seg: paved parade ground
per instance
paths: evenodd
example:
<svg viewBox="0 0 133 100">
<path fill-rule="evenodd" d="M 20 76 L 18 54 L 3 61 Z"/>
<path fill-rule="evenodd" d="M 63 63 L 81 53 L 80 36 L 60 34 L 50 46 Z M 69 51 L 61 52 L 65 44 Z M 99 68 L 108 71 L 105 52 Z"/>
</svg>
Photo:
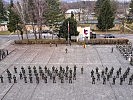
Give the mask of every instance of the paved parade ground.
<svg viewBox="0 0 133 100">
<path fill-rule="evenodd" d="M 122 73 L 124 73 L 127 68 L 130 67 L 130 75 L 133 74 L 133 66 L 130 66 L 129 61 L 124 58 L 120 53 L 121 52 L 117 51 L 114 45 L 89 45 L 85 48 L 84 49 L 82 45 L 71 45 L 73 46 L 60 45 L 59 44 L 57 48 L 54 44 L 51 48 L 49 45 L 39 45 L 33 44 L 35 45 L 10 45 L 6 48 L 10 51 L 12 51 L 6 58 L 1 61 L 0 62 L 0 75 L 3 75 L 4 79 L 4 83 L 0 83 L 0 99 L 3 100 L 133 100 L 133 85 L 128 85 L 128 81 L 129 79 L 127 78 L 123 85 L 120 85 L 119 80 L 119 78 L 116 79 L 116 84 L 112 86 L 112 77 L 104 86 L 102 83 L 102 79 L 94 84 L 92 84 L 91 73 L 92 68 L 95 72 L 95 68 L 98 67 L 100 72 L 106 68 L 104 67 L 109 67 L 109 71 L 113 66 L 114 68 L 114 74 L 112 75 L 116 75 L 116 71 L 121 67 L 122 69 Z M 32 66 L 30 67 L 33 68 L 33 66 L 39 67 L 40 66 L 44 69 L 45 65 L 46 66 L 51 69 L 52 65 L 59 69 L 60 65 L 64 68 L 68 65 L 72 70 L 75 64 L 77 67 L 77 73 L 76 80 L 73 80 L 72 84 L 71 84 L 66 80 L 62 84 L 58 78 L 56 79 L 56 83 L 52 83 L 54 82 L 48 78 L 48 82 L 46 83 L 42 80 L 40 78 L 40 82 L 41 83 L 37 84 L 34 77 L 33 82 L 34 83 L 27 82 L 29 83 L 25 83 L 24 80 L 20 80 L 19 77 L 19 73 L 15 73 L 14 72 L 14 66 L 16 66 L 18 70 L 18 72 L 20 72 L 22 66 L 26 69 L 26 73 L 28 73 L 28 66 Z M 17 78 L 17 83 L 10 83 L 8 82 L 6 70 L 8 68 Z M 84 71 L 82 75 L 81 73 L 81 68 L 83 65 Z M 111 53 L 111 48 L 114 47 L 114 51 L 115 52 Z M 68 49 L 68 53 L 65 52 L 66 47 Z"/>
</svg>

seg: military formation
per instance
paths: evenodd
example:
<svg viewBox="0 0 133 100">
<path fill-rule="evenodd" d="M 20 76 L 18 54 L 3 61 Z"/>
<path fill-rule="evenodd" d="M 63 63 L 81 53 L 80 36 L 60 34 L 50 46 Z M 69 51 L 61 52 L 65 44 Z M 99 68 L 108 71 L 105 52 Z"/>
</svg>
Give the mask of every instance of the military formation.
<svg viewBox="0 0 133 100">
<path fill-rule="evenodd" d="M 14 72 L 11 73 L 11 70 L 10 72 L 8 68 L 6 71 L 7 77 L 9 83 L 17 83 L 17 80 L 23 80 L 24 83 L 32 83 L 36 82 L 38 85 L 42 79 L 43 80 L 45 84 L 46 83 L 50 82 L 51 79 L 53 83 L 59 82 L 63 83 L 67 82 L 68 83 L 73 83 L 74 80 L 76 80 L 77 71 L 75 70 L 77 70 L 77 66 L 75 64 L 73 68 L 69 68 L 69 66 L 66 66 L 66 68 L 64 68 L 61 66 L 60 65 L 59 69 L 54 66 L 50 69 L 49 69 L 46 65 L 43 69 L 40 65 L 38 69 L 35 65 L 34 67 L 28 66 L 28 68 L 24 68 L 22 65 L 21 69 L 18 70 L 17 67 L 14 66 Z M 1 83 L 4 83 L 4 79 L 2 75 L 0 75 L 0 79 Z M 83 74 L 83 66 L 81 69 L 81 74 Z"/>
<path fill-rule="evenodd" d="M 116 81 L 119 81 L 117 83 L 120 83 L 118 84 L 123 85 L 124 81 L 126 83 L 128 83 L 128 85 L 132 85 L 133 79 L 133 74 L 131 74 L 130 67 L 127 68 L 124 72 L 123 74 L 122 72 L 122 68 L 121 67 L 115 72 L 113 67 L 110 69 L 109 70 L 107 66 L 104 70 L 100 71 L 99 72 L 99 68 L 97 66 L 94 71 L 93 69 L 91 72 L 92 84 L 96 84 L 96 82 L 98 82 L 102 81 L 102 85 L 103 83 L 104 85 L 108 82 L 112 84 L 113 85 L 117 84 L 116 83 Z"/>
<path fill-rule="evenodd" d="M 6 57 L 9 53 L 8 50 L 2 49 L 0 49 L 0 61 Z"/>
<path fill-rule="evenodd" d="M 130 42 L 127 44 L 119 45 L 121 44 L 117 45 L 116 46 L 116 47 L 127 61 L 129 59 L 130 62 L 133 58 L 133 52 L 132 43 Z"/>
</svg>

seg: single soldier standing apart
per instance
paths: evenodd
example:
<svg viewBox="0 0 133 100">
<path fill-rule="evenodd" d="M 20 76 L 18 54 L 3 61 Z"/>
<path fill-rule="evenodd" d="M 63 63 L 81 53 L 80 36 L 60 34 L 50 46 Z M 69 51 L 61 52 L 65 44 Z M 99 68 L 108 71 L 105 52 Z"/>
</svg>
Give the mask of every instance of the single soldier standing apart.
<svg viewBox="0 0 133 100">
<path fill-rule="evenodd" d="M 81 68 L 81 74 L 83 74 L 83 65 Z"/>
<path fill-rule="evenodd" d="M 111 49 L 111 53 L 113 53 L 113 46 Z"/>
<path fill-rule="evenodd" d="M 65 50 L 67 54 L 68 50 L 68 49 L 66 48 Z"/>
<path fill-rule="evenodd" d="M 4 76 L 0 75 L 1 83 L 3 83 L 3 77 Z"/>
</svg>

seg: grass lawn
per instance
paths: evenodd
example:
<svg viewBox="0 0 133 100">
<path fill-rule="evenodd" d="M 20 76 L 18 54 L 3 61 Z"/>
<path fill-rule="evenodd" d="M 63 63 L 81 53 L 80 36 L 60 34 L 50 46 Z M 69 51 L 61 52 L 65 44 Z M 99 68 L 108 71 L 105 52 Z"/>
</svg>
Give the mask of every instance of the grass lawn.
<svg viewBox="0 0 133 100">
<path fill-rule="evenodd" d="M 8 31 L 0 31 L 0 35 L 9 35 L 12 34 Z"/>
</svg>

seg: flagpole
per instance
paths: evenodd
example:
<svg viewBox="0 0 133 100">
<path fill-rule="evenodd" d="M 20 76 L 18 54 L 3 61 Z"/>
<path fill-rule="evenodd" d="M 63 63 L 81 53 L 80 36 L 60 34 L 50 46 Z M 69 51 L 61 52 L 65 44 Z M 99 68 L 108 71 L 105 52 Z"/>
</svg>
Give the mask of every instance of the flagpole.
<svg viewBox="0 0 133 100">
<path fill-rule="evenodd" d="M 68 22 L 68 45 L 69 43 L 69 20 Z"/>
</svg>

